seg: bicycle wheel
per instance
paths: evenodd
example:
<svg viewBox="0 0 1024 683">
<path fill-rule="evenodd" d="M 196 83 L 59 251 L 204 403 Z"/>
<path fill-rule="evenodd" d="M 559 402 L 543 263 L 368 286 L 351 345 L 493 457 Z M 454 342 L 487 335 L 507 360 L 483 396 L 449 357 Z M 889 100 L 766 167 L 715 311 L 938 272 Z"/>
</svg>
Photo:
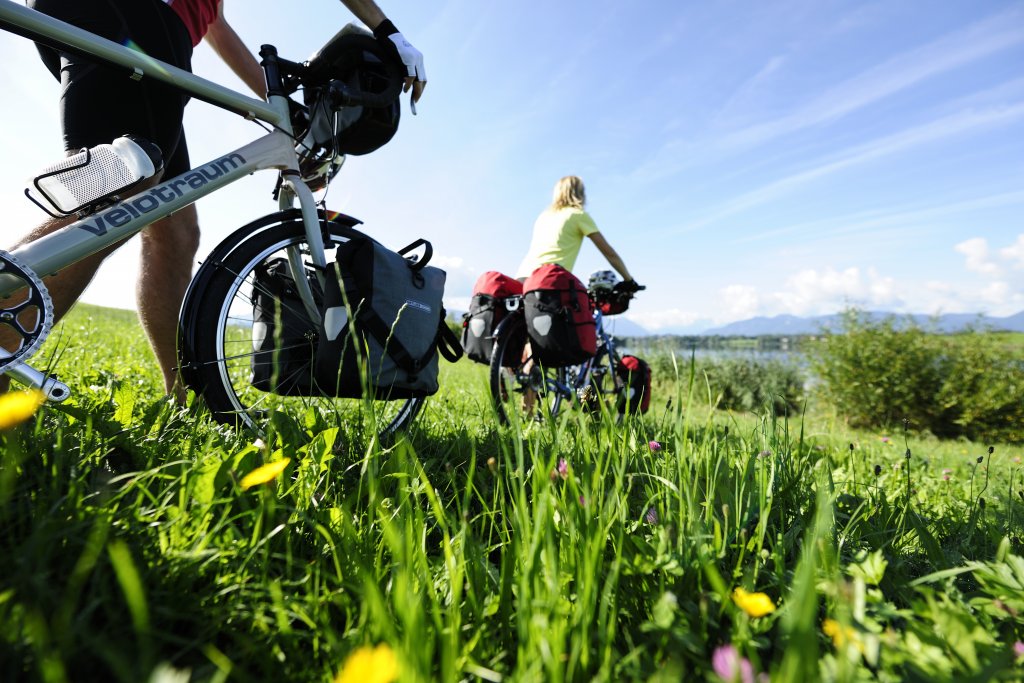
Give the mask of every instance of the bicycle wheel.
<svg viewBox="0 0 1024 683">
<path fill-rule="evenodd" d="M 183 306 L 179 334 L 179 352 L 181 373 L 186 384 L 204 399 L 214 418 L 221 423 L 245 427 L 259 434 L 264 432 L 268 416 L 275 411 L 286 413 L 301 423 L 321 420 L 341 426 L 367 425 L 384 439 L 408 427 L 419 413 L 425 399 L 419 398 L 391 401 L 372 401 L 321 396 L 285 396 L 255 388 L 252 384 L 252 358 L 254 354 L 254 270 L 260 265 L 277 258 L 297 257 L 307 263 L 308 249 L 299 211 L 287 211 L 266 217 L 244 227 L 225 240 L 203 263 L 190 286 Z M 360 234 L 348 224 L 323 220 L 322 229 L 328 261 L 332 261 L 338 245 Z"/>
<path fill-rule="evenodd" d="M 598 346 L 597 354 L 583 366 L 579 369 L 588 373 L 588 377 L 577 377 L 577 383 L 582 387 L 576 392 L 579 400 L 585 411 L 596 416 L 603 410 L 611 412 L 617 411 L 617 404 L 620 392 L 616 377 L 616 370 L 618 362 L 617 355 L 609 351 L 604 344 Z"/>
<path fill-rule="evenodd" d="M 506 425 L 515 419 L 527 418 L 527 412 L 535 416 L 544 414 L 557 415 L 565 400 L 571 398 L 572 392 L 566 381 L 566 370 L 559 368 L 544 368 L 534 361 L 526 348 L 527 337 L 525 320 L 520 315 L 506 319 L 496 332 L 489 370 L 489 384 L 499 423 Z M 532 404 L 528 412 L 526 404 L 532 392 Z"/>
</svg>

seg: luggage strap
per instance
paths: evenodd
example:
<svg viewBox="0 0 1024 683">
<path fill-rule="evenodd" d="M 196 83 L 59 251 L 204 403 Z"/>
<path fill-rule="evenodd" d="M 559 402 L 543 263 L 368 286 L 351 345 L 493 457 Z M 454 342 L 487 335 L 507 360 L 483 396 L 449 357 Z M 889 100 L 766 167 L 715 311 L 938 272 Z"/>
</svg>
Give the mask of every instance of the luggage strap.
<svg viewBox="0 0 1024 683">
<path fill-rule="evenodd" d="M 436 349 L 448 362 L 455 362 L 461 359 L 464 351 L 458 339 L 445 322 L 446 313 L 443 308 L 436 335 L 426 354 L 418 358 L 413 356 L 399 340 L 392 334 L 391 327 L 375 312 L 367 307 L 357 312 L 357 318 L 362 326 L 383 346 L 384 352 L 409 374 L 409 381 L 415 381 L 417 374 L 428 364 Z"/>
<path fill-rule="evenodd" d="M 446 311 L 442 308 L 441 320 L 438 327 L 438 333 L 435 341 L 437 349 L 441 356 L 450 362 L 454 363 L 461 359 L 464 354 L 464 349 L 459 339 L 446 323 Z"/>
</svg>

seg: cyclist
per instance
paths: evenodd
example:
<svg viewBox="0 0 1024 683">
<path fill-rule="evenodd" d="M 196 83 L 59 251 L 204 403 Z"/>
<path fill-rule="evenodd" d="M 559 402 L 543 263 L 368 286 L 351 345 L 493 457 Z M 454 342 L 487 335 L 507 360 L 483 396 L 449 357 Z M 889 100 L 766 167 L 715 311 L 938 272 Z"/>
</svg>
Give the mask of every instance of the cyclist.
<svg viewBox="0 0 1024 683">
<path fill-rule="evenodd" d="M 65 148 L 70 152 L 108 142 L 128 132 L 157 143 L 164 155 L 164 177 L 173 177 L 189 170 L 189 158 L 181 121 L 188 96 L 168 85 L 147 78 L 137 82 L 126 77 L 122 69 L 102 65 L 73 53 L 38 46 L 43 63 L 61 83 L 61 118 Z M 222 0 L 28 0 L 32 8 L 116 42 L 132 46 L 154 58 L 191 72 L 191 51 L 203 38 L 241 79 L 260 98 L 266 98 L 264 74 L 258 62 L 225 19 Z M 137 295 L 139 316 L 162 371 L 166 391 L 180 402 L 186 397 L 176 373 L 177 319 L 199 243 L 198 217 L 193 205 L 150 225 L 141 235 L 141 256 Z M 411 90 L 413 103 L 420 98 L 426 83 L 422 54 L 404 38 L 373 0 L 341 0 L 408 69 L 403 91 Z M 104 258 L 116 248 L 112 246 L 45 279 L 53 302 L 55 319 L 62 317 L 83 292 Z M 74 219 L 66 218 L 47 221 L 23 238 L 19 246 L 57 230 Z M 0 376 L 0 390 L 7 390 L 8 379 Z"/>
<path fill-rule="evenodd" d="M 588 237 L 623 279 L 620 289 L 635 291 L 636 284 L 621 258 L 599 231 L 593 219 L 585 210 L 586 196 L 583 180 L 576 176 L 567 176 L 560 179 L 554 187 L 552 204 L 542 212 L 535 222 L 530 247 L 517 272 L 517 279 L 524 280 L 539 266 L 555 263 L 571 271 L 581 248 L 584 237 Z"/>
<path fill-rule="evenodd" d="M 622 292 L 636 292 L 639 287 L 621 258 L 600 232 L 591 216 L 585 211 L 586 197 L 584 183 L 578 176 L 570 175 L 560 179 L 554 187 L 552 204 L 542 212 L 535 222 L 531 242 L 526 256 L 517 270 L 516 278 L 523 282 L 538 267 L 549 264 L 557 264 L 571 271 L 575 263 L 585 236 L 591 240 L 613 268 L 624 278 L 616 287 Z M 529 388 L 524 391 L 523 407 L 528 414 L 532 413 L 536 393 Z M 528 341 L 522 357 L 527 358 L 531 352 Z M 532 364 L 528 362 L 524 368 L 528 373 Z"/>
</svg>

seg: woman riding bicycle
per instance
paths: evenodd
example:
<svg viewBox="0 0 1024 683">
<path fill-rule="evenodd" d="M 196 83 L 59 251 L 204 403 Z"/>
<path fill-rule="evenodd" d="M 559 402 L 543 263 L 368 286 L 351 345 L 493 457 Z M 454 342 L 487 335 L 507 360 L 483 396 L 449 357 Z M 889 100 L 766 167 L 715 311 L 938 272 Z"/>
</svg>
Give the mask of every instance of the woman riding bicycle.
<svg viewBox="0 0 1024 683">
<path fill-rule="evenodd" d="M 619 291 L 634 292 L 640 288 L 630 274 L 622 259 L 599 231 L 593 219 L 584 209 L 586 201 L 585 187 L 581 178 L 572 175 L 561 178 L 554 187 L 552 204 L 542 212 L 535 222 L 530 247 L 516 274 L 517 279 L 524 281 L 535 269 L 548 264 L 557 264 L 571 272 L 579 253 L 584 237 L 589 237 L 613 268 L 622 276 L 624 281 L 618 285 Z M 528 414 L 532 412 L 536 394 L 531 388 L 525 388 L 523 396 L 523 408 Z M 531 357 L 530 345 L 528 341 L 524 348 L 524 359 Z M 529 372 L 533 361 L 527 361 L 524 369 Z"/>
<path fill-rule="evenodd" d="M 581 248 L 584 237 L 589 237 L 608 262 L 624 278 L 623 289 L 632 289 L 636 284 L 621 258 L 599 231 L 593 219 L 584 209 L 586 197 L 583 181 L 578 176 L 567 176 L 559 179 L 554 188 L 552 204 L 542 212 L 535 222 L 530 246 L 526 256 L 517 270 L 516 276 L 521 282 L 538 267 L 548 264 L 557 264 L 571 271 Z"/>
</svg>

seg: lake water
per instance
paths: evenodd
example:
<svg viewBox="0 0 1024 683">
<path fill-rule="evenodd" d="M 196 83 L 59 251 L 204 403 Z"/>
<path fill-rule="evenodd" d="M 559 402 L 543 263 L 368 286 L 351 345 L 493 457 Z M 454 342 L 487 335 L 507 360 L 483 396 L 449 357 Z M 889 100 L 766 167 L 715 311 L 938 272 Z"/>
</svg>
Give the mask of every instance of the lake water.
<svg viewBox="0 0 1024 683">
<path fill-rule="evenodd" d="M 806 354 L 795 349 L 747 347 L 733 348 L 707 348 L 703 347 L 687 348 L 656 343 L 649 346 L 640 344 L 625 348 L 619 347 L 620 352 L 634 354 L 642 357 L 662 354 L 672 352 L 680 363 L 687 363 L 692 356 L 698 361 L 746 360 L 756 362 L 776 362 L 803 367 L 807 364 Z"/>
</svg>

